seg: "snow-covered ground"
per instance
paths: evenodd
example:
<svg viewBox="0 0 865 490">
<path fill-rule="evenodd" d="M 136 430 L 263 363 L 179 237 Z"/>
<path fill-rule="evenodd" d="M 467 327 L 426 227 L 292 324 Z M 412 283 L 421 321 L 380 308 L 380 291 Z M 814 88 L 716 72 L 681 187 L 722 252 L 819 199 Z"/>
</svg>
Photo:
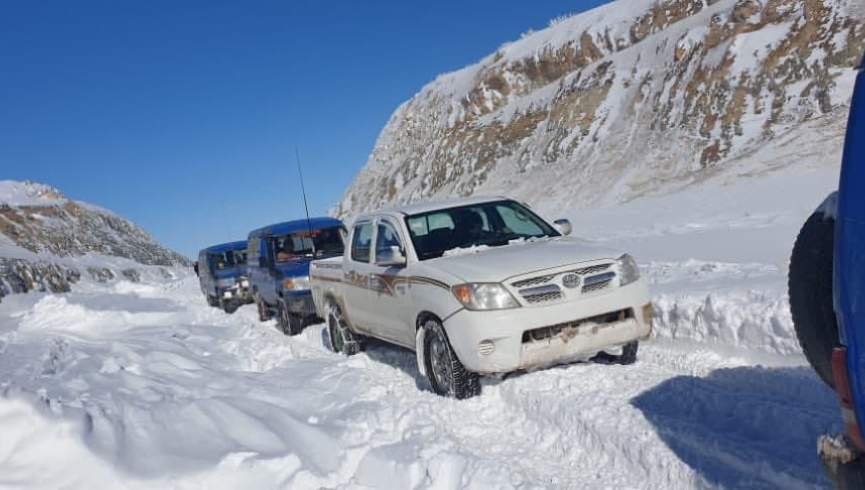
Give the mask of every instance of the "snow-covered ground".
<svg viewBox="0 0 865 490">
<path fill-rule="evenodd" d="M 628 249 L 637 256 L 652 281 L 658 313 L 655 338 L 641 345 L 639 362 L 631 366 L 583 363 L 485 381 L 482 396 L 462 402 L 434 396 L 417 374 L 412 352 L 378 343 L 352 359 L 329 353 L 321 345 L 321 326 L 309 326 L 300 337 L 289 338 L 257 320 L 252 306 L 230 315 L 206 306 L 193 277 L 141 283 L 80 284 L 68 295 L 33 294 L 8 296 L 0 306 L 0 488 L 505 488 L 654 488 L 825 488 L 816 457 L 816 436 L 839 426 L 835 396 L 819 382 L 799 353 L 785 301 L 786 262 L 797 228 L 837 181 L 837 168 L 808 168 L 726 184 L 721 178 L 667 197 L 646 198 L 617 207 L 570 214 L 576 234 Z"/>
</svg>

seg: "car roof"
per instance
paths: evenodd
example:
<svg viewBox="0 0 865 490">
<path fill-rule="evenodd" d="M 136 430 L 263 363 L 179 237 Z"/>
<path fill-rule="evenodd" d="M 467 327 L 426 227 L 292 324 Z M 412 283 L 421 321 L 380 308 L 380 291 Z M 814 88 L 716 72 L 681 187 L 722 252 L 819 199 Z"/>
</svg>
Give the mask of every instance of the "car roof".
<svg viewBox="0 0 865 490">
<path fill-rule="evenodd" d="M 202 252 L 207 253 L 217 253 L 229 251 L 234 250 L 241 250 L 247 248 L 247 240 L 238 241 L 214 245 L 202 250 Z"/>
<path fill-rule="evenodd" d="M 317 229 L 328 228 L 342 225 L 341 221 L 337 219 L 328 217 L 315 217 L 315 218 L 295 220 L 270 225 L 254 230 L 249 233 L 249 238 L 277 235 L 282 235 L 310 229 Z"/>
<path fill-rule="evenodd" d="M 357 219 L 361 219 L 376 215 L 389 214 L 414 215 L 438 210 L 483 203 L 513 199 L 502 196 L 475 196 L 470 197 L 451 199 L 427 201 L 409 204 L 397 205 L 361 215 Z"/>
</svg>

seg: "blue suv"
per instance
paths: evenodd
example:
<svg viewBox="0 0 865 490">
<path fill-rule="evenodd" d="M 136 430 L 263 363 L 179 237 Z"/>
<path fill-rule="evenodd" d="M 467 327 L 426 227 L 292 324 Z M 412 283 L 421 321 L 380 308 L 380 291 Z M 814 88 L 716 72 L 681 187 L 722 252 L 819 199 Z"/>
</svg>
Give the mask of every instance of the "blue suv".
<svg viewBox="0 0 865 490">
<path fill-rule="evenodd" d="M 253 302 L 249 290 L 249 282 L 247 276 L 247 241 L 239 241 L 211 246 L 200 251 L 195 269 L 199 279 L 201 290 L 210 306 L 219 307 L 228 313 L 234 313 L 241 305 Z"/>
<path fill-rule="evenodd" d="M 345 229 L 341 221 L 331 218 L 312 218 L 275 224 L 249 232 L 248 239 L 249 278 L 253 299 L 257 306 L 261 322 L 276 316 L 278 328 L 287 335 L 297 335 L 309 323 L 315 319 L 315 310 L 309 286 L 309 264 L 313 260 L 343 255 Z"/>
<path fill-rule="evenodd" d="M 791 311 L 799 341 L 807 358 L 820 377 L 838 393 L 845 433 L 839 436 L 823 436 L 818 443 L 820 455 L 829 477 L 839 489 L 865 489 L 865 440 L 861 424 L 865 421 L 865 71 L 860 67 L 856 83 L 846 137 L 839 190 L 828 198 L 807 221 L 801 230 L 792 254 L 789 275 L 789 291 Z"/>
</svg>

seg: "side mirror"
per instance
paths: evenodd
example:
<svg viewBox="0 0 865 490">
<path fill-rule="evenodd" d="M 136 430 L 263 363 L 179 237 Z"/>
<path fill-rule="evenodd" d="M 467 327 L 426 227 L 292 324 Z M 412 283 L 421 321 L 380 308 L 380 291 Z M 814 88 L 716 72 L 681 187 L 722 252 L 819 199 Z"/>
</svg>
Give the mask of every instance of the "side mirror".
<svg viewBox="0 0 865 490">
<path fill-rule="evenodd" d="M 406 258 L 401 249 L 397 246 L 390 246 L 388 249 L 376 252 L 376 265 L 387 267 L 404 267 L 407 262 Z"/>
<path fill-rule="evenodd" d="M 199 265 L 198 261 L 195 261 L 193 264 L 193 268 L 196 275 L 197 276 L 199 276 Z"/>
<path fill-rule="evenodd" d="M 554 221 L 554 227 L 564 236 L 569 236 L 572 232 L 572 225 L 568 219 L 558 219 Z"/>
</svg>

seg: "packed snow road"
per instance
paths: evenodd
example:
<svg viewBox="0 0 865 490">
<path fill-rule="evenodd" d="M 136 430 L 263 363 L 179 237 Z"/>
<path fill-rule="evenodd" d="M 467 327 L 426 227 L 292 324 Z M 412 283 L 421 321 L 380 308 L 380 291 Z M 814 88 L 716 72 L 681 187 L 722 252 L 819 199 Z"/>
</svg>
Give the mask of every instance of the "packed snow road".
<svg viewBox="0 0 865 490">
<path fill-rule="evenodd" d="M 638 363 L 628 366 L 581 363 L 485 381 L 481 396 L 461 402 L 433 395 L 417 373 L 413 353 L 382 344 L 373 344 L 362 354 L 349 358 L 327 352 L 321 345 L 321 326 L 309 326 L 300 337 L 288 338 L 277 332 L 272 322 L 260 324 L 251 305 L 230 316 L 206 305 L 193 277 L 140 283 L 81 284 L 67 295 L 34 294 L 6 296 L 0 307 L 0 488 L 436 488 L 620 488 L 647 489 L 736 488 L 827 488 L 817 463 L 815 440 L 820 433 L 839 429 L 836 397 L 819 382 L 799 352 L 785 300 L 786 260 L 797 229 L 837 180 L 837 168 L 798 171 L 731 185 L 721 183 L 606 209 L 572 214 L 576 234 L 634 251 L 651 283 L 656 310 L 655 335 L 641 346 Z"/>
<path fill-rule="evenodd" d="M 11 297 L 0 306 L 0 371 L 4 372 L 0 408 L 0 485 L 51 488 L 225 487 L 300 488 L 455 488 L 463 486 L 499 488 L 810 488 L 823 484 L 814 455 L 814 438 L 834 422 L 833 396 L 798 359 L 765 355 L 758 359 L 733 356 L 692 343 L 661 340 L 645 344 L 639 362 L 632 366 L 583 363 L 487 381 L 481 397 L 462 402 L 431 394 L 416 372 L 412 353 L 378 343 L 353 359 L 334 355 L 320 346 L 321 326 L 308 327 L 300 338 L 285 338 L 271 323 L 258 324 L 251 306 L 231 316 L 205 305 L 192 277 L 164 284 L 96 286 L 68 295 L 26 295 Z"/>
</svg>

